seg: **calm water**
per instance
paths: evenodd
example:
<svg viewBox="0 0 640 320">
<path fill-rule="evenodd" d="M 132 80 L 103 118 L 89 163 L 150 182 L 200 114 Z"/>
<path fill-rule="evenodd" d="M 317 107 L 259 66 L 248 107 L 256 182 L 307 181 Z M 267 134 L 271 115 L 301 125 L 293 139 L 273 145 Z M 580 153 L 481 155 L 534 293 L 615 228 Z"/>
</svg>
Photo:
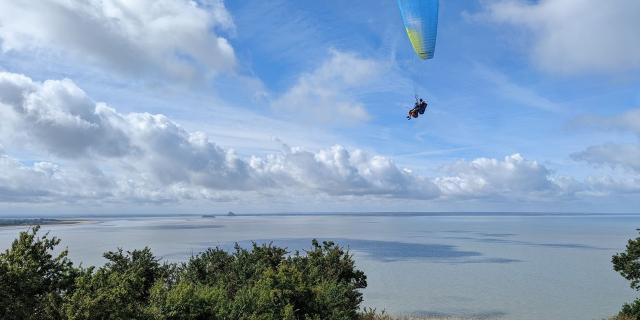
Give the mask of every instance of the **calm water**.
<svg viewBox="0 0 640 320">
<path fill-rule="evenodd" d="M 633 300 L 634 294 L 627 284 L 611 267 L 611 255 L 623 249 L 628 239 L 637 235 L 635 228 L 640 227 L 640 216 L 609 215 L 593 216 L 293 216 L 246 216 L 207 218 L 191 217 L 101 218 L 85 224 L 42 227 L 63 240 L 73 259 L 86 265 L 103 263 L 102 252 L 117 248 L 132 249 L 150 246 L 156 254 L 170 261 L 179 261 L 210 246 L 231 247 L 233 243 L 248 244 L 253 240 L 274 243 L 294 249 L 309 248 L 311 238 L 336 241 L 351 248 L 359 267 L 367 273 L 369 286 L 365 291 L 365 305 L 399 314 L 452 315 L 477 319 L 602 319 L 617 312 L 623 302 Z M 0 228 L 0 246 L 5 249 L 24 227 Z"/>
</svg>

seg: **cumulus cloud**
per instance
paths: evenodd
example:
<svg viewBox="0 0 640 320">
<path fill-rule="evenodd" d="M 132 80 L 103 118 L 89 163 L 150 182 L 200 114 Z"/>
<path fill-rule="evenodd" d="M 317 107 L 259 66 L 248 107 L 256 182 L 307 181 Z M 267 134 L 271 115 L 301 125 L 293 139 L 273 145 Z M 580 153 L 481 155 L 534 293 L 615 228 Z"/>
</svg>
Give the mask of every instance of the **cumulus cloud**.
<svg viewBox="0 0 640 320">
<path fill-rule="evenodd" d="M 67 79 L 59 81 L 46 81 L 41 84 L 35 83 L 27 77 L 10 73 L 0 73 L 0 102 L 4 107 L 0 109 L 0 116 L 14 121 L 3 121 L 3 127 L 13 127 L 10 133 L 18 137 L 12 137 L 9 133 L 5 134 L 4 139 L 20 138 L 25 135 L 33 136 L 45 148 L 49 151 L 63 157 L 74 157 L 89 153 L 110 156 L 118 156 L 130 151 L 129 140 L 122 127 L 124 120 L 112 109 L 103 104 L 96 104 L 88 98 L 84 92 L 71 81 Z"/>
<path fill-rule="evenodd" d="M 230 70 L 235 64 L 234 50 L 226 38 L 214 32 L 231 30 L 235 27 L 221 0 L 198 1 L 178 0 L 141 0 L 137 1 L 105 0 L 74 1 L 58 0 L 35 1 L 17 0 L 0 2 L 0 44 L 3 51 L 45 50 L 71 55 L 77 59 L 85 59 L 130 74 L 159 74 L 189 78 L 204 73 L 204 75 Z"/>
<path fill-rule="evenodd" d="M 439 193 L 431 182 L 396 166 L 390 159 L 380 156 L 371 156 L 359 150 L 349 151 L 339 146 L 314 153 L 297 149 L 287 149 L 284 153 L 242 160 L 232 150 L 220 148 L 202 132 L 189 132 L 165 116 L 145 113 L 122 114 L 104 103 L 94 102 L 71 80 L 50 80 L 39 83 L 23 75 L 1 72 L 0 77 L 0 126 L 5 134 L 0 139 L 7 145 L 33 146 L 34 150 L 45 150 L 54 157 L 70 164 L 85 161 L 101 165 L 92 169 L 95 177 L 107 177 L 108 183 L 102 183 L 112 197 L 150 198 L 157 201 L 174 197 L 205 195 L 210 199 L 210 191 L 257 191 L 265 189 L 297 189 L 336 195 L 377 195 L 401 198 L 433 198 Z M 22 178 L 12 182 L 11 176 L 4 180 L 5 186 L 39 185 L 39 182 L 30 183 Z M 14 158 L 11 165 L 32 172 Z M 80 182 L 75 188 L 82 189 Z"/>
<path fill-rule="evenodd" d="M 103 103 L 95 103 L 86 94 L 70 80 L 50 80 L 40 84 L 24 76 L 0 72 L 0 113 L 13 122 L 2 121 L 2 127 L 12 127 L 10 135 L 3 136 L 4 143 L 10 143 L 14 140 L 26 141 L 58 157 L 68 159 L 88 159 L 110 161 L 105 163 L 120 167 L 125 167 L 159 183 L 186 183 L 216 189 L 246 189 L 259 184 L 245 162 L 237 158 L 231 150 L 224 150 L 208 140 L 207 136 L 199 132 L 188 132 L 164 116 L 141 113 L 122 114 Z"/>
<path fill-rule="evenodd" d="M 533 42 L 526 47 L 534 61 L 547 71 L 571 74 L 587 72 L 598 72 L 605 73 L 623 71 L 640 68 L 640 37 L 636 34 L 640 27 L 638 16 L 640 12 L 640 2 L 632 0 L 593 1 L 557 0 L 528 1 L 520 0 L 484 1 L 485 11 L 478 16 L 494 22 L 508 24 L 523 28 L 532 34 Z"/>
<path fill-rule="evenodd" d="M 527 160 L 519 154 L 514 154 L 506 157 L 502 160 L 486 158 L 480 158 L 470 161 L 459 161 L 453 164 L 446 166 L 445 170 L 449 175 L 436 178 L 435 182 L 445 196 L 467 198 L 491 197 L 506 198 L 538 198 L 548 196 L 555 197 L 563 194 L 572 189 L 574 183 L 561 177 L 554 177 L 549 169 L 535 161 Z"/>
<path fill-rule="evenodd" d="M 36 162 L 31 165 L 27 165 L 7 155 L 4 151 L 0 148 L 0 202 L 47 202 L 51 201 L 64 202 L 71 202 L 91 198 L 105 198 L 109 196 L 108 191 L 111 186 L 108 180 L 96 172 L 88 171 L 78 171 L 63 169 L 58 165 L 50 162 Z"/>
<path fill-rule="evenodd" d="M 381 65 L 374 60 L 362 58 L 354 54 L 332 50 L 329 59 L 312 72 L 301 75 L 293 86 L 286 91 L 283 95 L 273 102 L 273 109 L 284 112 L 288 115 L 309 121 L 317 121 L 323 123 L 355 123 L 365 121 L 370 118 L 363 104 L 355 99 L 354 91 L 370 82 L 381 70 Z"/>
<path fill-rule="evenodd" d="M 601 196 L 606 196 L 612 194 L 631 194 L 640 193 L 640 177 L 638 176 L 610 177 L 612 176 L 593 176 L 587 178 L 585 184 L 588 188 L 582 192 L 590 195 Z"/>
<path fill-rule="evenodd" d="M 469 161 L 461 160 L 444 167 L 442 175 L 432 178 L 420 175 L 399 166 L 391 158 L 337 145 L 326 149 L 312 151 L 284 146 L 282 152 L 245 158 L 217 145 L 205 133 L 188 131 L 164 115 L 144 113 L 121 113 L 104 103 L 94 101 L 72 81 L 67 79 L 38 82 L 22 75 L 0 71 L 0 141 L 10 150 L 25 150 L 46 160 L 20 160 L 0 149 L 0 202 L 73 202 L 88 201 L 111 202 L 174 202 L 195 200 L 220 201 L 242 198 L 270 197 L 277 194 L 298 194 L 302 196 L 361 197 L 384 199 L 443 200 L 490 199 L 505 201 L 537 201 L 570 197 L 580 193 L 598 195 L 614 192 L 638 192 L 637 179 L 628 180 L 597 178 L 584 182 L 555 174 L 544 165 L 515 153 L 502 159 L 480 158 Z"/>
<path fill-rule="evenodd" d="M 314 153 L 300 149 L 287 149 L 284 153 L 272 155 L 265 158 L 252 158 L 251 165 L 258 171 L 279 181 L 284 185 L 300 185 L 313 190 L 318 190 L 331 195 L 376 195 L 400 198 L 431 199 L 439 196 L 439 190 L 430 180 L 413 174 L 408 170 L 399 168 L 388 158 L 376 155 L 372 156 L 360 150 L 355 150 L 351 152 L 342 146 L 336 145 L 331 148 Z"/>
<path fill-rule="evenodd" d="M 49 163 L 37 163 L 30 167 L 25 166 L 16 160 L 9 157 L 5 154 L 0 154 L 0 202 L 13 202 L 32 201 L 35 199 L 47 197 L 52 195 L 52 191 L 45 187 L 50 184 L 51 178 L 55 172 L 56 167 Z"/>
</svg>

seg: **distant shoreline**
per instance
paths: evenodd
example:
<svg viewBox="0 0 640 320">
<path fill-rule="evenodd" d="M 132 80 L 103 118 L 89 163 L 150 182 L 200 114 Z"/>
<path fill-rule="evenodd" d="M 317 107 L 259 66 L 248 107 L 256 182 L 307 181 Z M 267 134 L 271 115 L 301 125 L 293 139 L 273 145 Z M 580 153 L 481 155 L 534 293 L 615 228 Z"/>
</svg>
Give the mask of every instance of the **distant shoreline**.
<svg viewBox="0 0 640 320">
<path fill-rule="evenodd" d="M 0 227 L 24 226 L 43 225 L 69 225 L 82 223 L 88 221 L 83 219 L 67 219 L 45 218 L 0 218 Z"/>
<path fill-rule="evenodd" d="M 0 216 L 0 226 L 17 225 L 42 224 L 72 224 L 84 222 L 88 220 L 105 218 L 109 219 L 118 218 L 158 218 L 181 217 L 221 218 L 238 217 L 319 217 L 325 216 L 332 217 L 396 217 L 400 218 L 407 217 L 569 217 L 620 216 L 636 217 L 640 216 L 640 212 L 636 213 L 597 213 L 593 212 L 589 213 L 567 212 L 270 212 L 268 213 L 234 213 L 232 216 L 227 213 L 213 214 L 182 213 L 150 214 L 139 213 L 135 214 L 88 214 L 80 215 L 69 214 L 49 215 L 50 218 L 34 217 L 22 217 L 14 215 Z M 22 224 L 4 224 L 9 220 L 30 220 L 26 223 Z M 33 220 L 43 221 L 39 223 L 34 223 Z"/>
<path fill-rule="evenodd" d="M 453 217 L 505 217 L 553 217 L 574 216 L 578 217 L 583 216 L 640 216 L 640 213 L 569 213 L 551 212 L 547 213 L 543 212 L 318 212 L 316 213 L 310 212 L 308 213 L 255 213 L 235 214 L 235 216 L 247 216 L 251 217 L 270 216 L 338 216 L 351 217 L 355 216 L 366 217 Z"/>
</svg>

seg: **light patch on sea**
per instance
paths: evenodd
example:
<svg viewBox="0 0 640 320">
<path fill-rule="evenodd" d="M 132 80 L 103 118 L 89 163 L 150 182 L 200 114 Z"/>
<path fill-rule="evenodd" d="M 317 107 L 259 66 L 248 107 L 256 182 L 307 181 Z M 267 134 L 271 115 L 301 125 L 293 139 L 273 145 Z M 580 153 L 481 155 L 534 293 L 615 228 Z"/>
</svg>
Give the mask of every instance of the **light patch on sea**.
<svg viewBox="0 0 640 320">
<path fill-rule="evenodd" d="M 603 319 L 616 313 L 624 302 L 631 301 L 635 296 L 625 280 L 612 270 L 611 255 L 624 249 L 627 239 L 636 237 L 640 219 L 638 215 L 517 215 L 466 214 L 462 215 L 374 214 L 370 215 L 293 215 L 243 216 L 207 218 L 191 216 L 88 218 L 89 222 L 75 225 L 43 225 L 43 230 L 62 239 L 62 245 L 68 247 L 73 260 L 86 266 L 104 264 L 102 253 L 119 247 L 128 250 L 150 246 L 156 255 L 167 261 L 183 261 L 192 255 L 214 246 L 231 249 L 236 242 L 247 247 L 252 241 L 269 242 L 295 250 L 310 248 L 311 239 L 331 240 L 348 247 L 355 257 L 358 266 L 368 275 L 368 287 L 364 292 L 364 305 L 400 315 L 450 316 L 472 319 L 559 319 L 566 320 Z M 23 227 L 2 227 L 0 231 L 0 246 L 6 249 Z"/>
</svg>

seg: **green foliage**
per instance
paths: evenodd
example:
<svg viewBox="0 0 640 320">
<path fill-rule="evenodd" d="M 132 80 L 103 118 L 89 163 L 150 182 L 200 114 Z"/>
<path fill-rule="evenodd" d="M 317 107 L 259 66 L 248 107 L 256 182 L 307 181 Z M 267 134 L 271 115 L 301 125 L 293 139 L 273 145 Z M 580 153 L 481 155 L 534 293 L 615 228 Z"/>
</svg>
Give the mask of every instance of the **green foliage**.
<svg viewBox="0 0 640 320">
<path fill-rule="evenodd" d="M 639 237 L 628 241 L 625 251 L 617 254 L 612 257 L 613 269 L 618 272 L 626 279 L 630 281 L 630 287 L 636 290 L 640 290 L 640 237 Z M 636 299 L 633 303 L 623 305 L 623 307 L 616 319 L 631 319 L 640 320 L 640 299 Z"/>
<path fill-rule="evenodd" d="M 63 250 L 54 256 L 52 251 L 61 241 L 54 237 L 50 238 L 47 234 L 39 238 L 37 234 L 40 228 L 36 226 L 25 232 L 21 232 L 13 242 L 10 248 L 0 255 L 0 318 L 5 319 L 63 319 L 63 314 L 61 313 L 63 297 L 73 290 L 74 282 L 78 272 L 67 257 L 67 250 Z"/>
<path fill-rule="evenodd" d="M 221 319 L 355 319 L 363 295 L 358 291 L 366 286 L 366 278 L 363 272 L 356 270 L 352 257 L 333 242 L 324 242 L 321 246 L 317 241 L 313 241 L 311 250 L 304 255 L 297 252 L 290 254 L 284 249 L 268 245 L 253 245 L 250 251 L 236 246 L 234 252 L 230 254 L 220 249 L 210 249 L 199 255 L 193 257 L 178 269 L 178 285 L 165 285 L 154 292 L 159 297 L 179 296 L 178 290 L 202 291 L 196 303 L 215 302 L 216 307 L 206 311 L 210 318 Z M 160 300 L 154 305 L 154 311 L 173 304 L 165 300 Z M 185 283 L 190 283 L 189 288 L 180 285 Z M 213 292 L 207 296 L 207 289 Z"/>
<path fill-rule="evenodd" d="M 614 266 L 614 270 L 618 272 L 626 279 L 630 281 L 630 285 L 633 289 L 640 290 L 640 237 L 637 238 L 629 240 L 626 247 L 626 251 L 615 255 L 612 258 L 612 262 Z"/>
<path fill-rule="evenodd" d="M 640 299 L 636 299 L 634 302 L 630 303 L 624 304 L 618 316 L 618 319 L 630 319 L 636 320 L 640 319 Z"/>
<path fill-rule="evenodd" d="M 152 289 L 149 303 L 146 312 L 152 319 L 182 320 L 193 319 L 225 319 L 224 315 L 226 309 L 222 307 L 225 306 L 227 301 L 225 293 L 220 289 L 192 283 L 185 281 L 177 283 L 169 288 L 165 286 L 164 282 L 158 281 Z"/>
<path fill-rule="evenodd" d="M 93 268 L 86 269 L 77 279 L 75 291 L 66 298 L 65 311 L 68 318 L 76 320 L 85 319 L 145 319 L 149 318 L 144 312 L 148 302 L 151 289 L 156 281 L 166 278 L 169 273 L 169 266 L 160 264 L 148 248 L 125 253 L 120 249 L 114 252 L 108 252 L 103 255 L 109 261 L 95 272 Z"/>
<path fill-rule="evenodd" d="M 39 226 L 22 233 L 9 249 L 0 256 L 0 319 L 156 319 L 160 320 L 215 319 L 280 320 L 360 319 L 361 290 L 367 286 L 365 273 L 356 269 L 351 255 L 333 242 L 320 243 L 314 240 L 309 251 L 292 253 L 270 244 L 260 245 L 255 244 L 248 250 L 237 246 L 231 253 L 215 247 L 193 257 L 183 264 L 161 264 L 148 248 L 125 252 L 121 249 L 103 254 L 108 262 L 101 267 L 77 268 L 68 260 L 66 249 L 54 257 L 52 253 L 61 240 L 47 236 L 38 237 Z"/>
</svg>

